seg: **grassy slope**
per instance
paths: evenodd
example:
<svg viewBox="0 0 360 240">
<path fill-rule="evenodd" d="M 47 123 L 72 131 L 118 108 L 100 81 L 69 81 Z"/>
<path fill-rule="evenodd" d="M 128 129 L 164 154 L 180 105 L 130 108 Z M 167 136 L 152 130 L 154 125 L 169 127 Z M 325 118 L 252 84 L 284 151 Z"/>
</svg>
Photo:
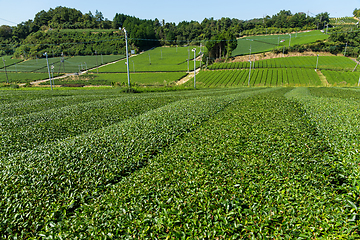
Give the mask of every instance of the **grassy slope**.
<svg viewBox="0 0 360 240">
<path fill-rule="evenodd" d="M 286 35 L 282 34 L 283 35 L 276 35 L 256 36 L 252 36 L 238 39 L 238 47 L 233 51 L 232 56 L 245 55 L 249 54 L 251 45 L 251 53 L 255 53 L 266 52 L 271 50 L 277 47 L 289 46 L 290 37 L 287 33 Z M 303 44 L 315 42 L 317 40 L 323 40 L 329 37 L 323 33 L 319 31 L 312 31 L 310 32 L 295 33 L 291 34 L 291 45 L 299 44 Z M 284 40 L 286 41 L 278 44 L 278 40 Z"/>
</svg>

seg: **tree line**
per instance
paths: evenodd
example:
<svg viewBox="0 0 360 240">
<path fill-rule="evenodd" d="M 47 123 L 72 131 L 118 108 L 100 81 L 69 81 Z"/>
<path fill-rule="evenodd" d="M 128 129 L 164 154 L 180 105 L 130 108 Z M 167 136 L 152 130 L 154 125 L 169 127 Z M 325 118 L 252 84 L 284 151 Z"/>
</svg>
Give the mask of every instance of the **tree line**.
<svg viewBox="0 0 360 240">
<path fill-rule="evenodd" d="M 236 38 L 244 34 L 263 34 L 268 29 L 272 31 L 286 32 L 294 29 L 303 30 L 322 28 L 325 24 L 329 24 L 329 13 L 321 13 L 312 18 L 304 13 L 293 13 L 283 10 L 272 16 L 265 16 L 259 19 L 241 20 L 234 18 L 223 18 L 219 19 L 205 18 L 202 22 L 192 21 L 183 21 L 177 24 L 157 19 L 152 20 L 140 19 L 136 17 L 117 13 L 112 20 L 106 19 L 100 11 L 96 10 L 95 15 L 90 12 L 84 14 L 76 9 L 58 6 L 54 9 L 38 12 L 33 19 L 13 26 L 0 25 L 0 55 L 6 54 L 21 57 L 38 55 L 40 56 L 45 52 L 55 51 L 58 55 L 61 51 L 76 55 L 90 55 L 97 51 L 106 54 L 124 53 L 124 41 L 120 38 L 124 35 L 118 28 L 127 28 L 131 48 L 139 51 L 158 46 L 171 45 L 189 45 L 203 43 L 208 48 L 207 56 L 214 58 L 228 56 L 236 47 Z"/>
</svg>

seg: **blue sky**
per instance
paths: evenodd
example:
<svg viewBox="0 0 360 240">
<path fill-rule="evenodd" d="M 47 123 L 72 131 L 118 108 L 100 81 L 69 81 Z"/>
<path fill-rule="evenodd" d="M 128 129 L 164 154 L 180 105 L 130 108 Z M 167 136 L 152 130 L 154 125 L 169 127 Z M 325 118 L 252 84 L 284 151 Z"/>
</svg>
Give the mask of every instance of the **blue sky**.
<svg viewBox="0 0 360 240">
<path fill-rule="evenodd" d="M 96 10 L 101 11 L 105 18 L 112 20 L 116 13 L 122 13 L 144 19 L 153 19 L 157 18 L 160 20 L 165 19 L 166 22 L 174 22 L 189 21 L 193 20 L 201 22 L 205 18 L 210 18 L 219 19 L 222 17 L 236 18 L 244 20 L 263 17 L 263 15 L 267 15 L 271 16 L 282 10 L 289 10 L 293 13 L 300 12 L 309 12 L 316 15 L 321 12 L 329 12 L 331 17 L 335 17 L 352 16 L 352 13 L 355 8 L 360 8 L 360 0 L 347 0 L 343 2 L 338 0 L 324 0 L 276 1 L 266 0 L 248 1 L 206 0 L 192 0 L 175 1 L 163 0 L 158 1 L 140 0 L 120 0 L 116 1 L 112 0 L 93 1 L 75 0 L 70 1 L 68 0 L 37 1 L 21 0 L 14 1 L 4 0 L 0 0 L 0 25 L 13 25 L 29 19 L 33 19 L 36 13 L 42 10 L 48 10 L 57 6 L 64 6 L 77 9 L 84 13 L 91 11 L 94 14 Z"/>
</svg>

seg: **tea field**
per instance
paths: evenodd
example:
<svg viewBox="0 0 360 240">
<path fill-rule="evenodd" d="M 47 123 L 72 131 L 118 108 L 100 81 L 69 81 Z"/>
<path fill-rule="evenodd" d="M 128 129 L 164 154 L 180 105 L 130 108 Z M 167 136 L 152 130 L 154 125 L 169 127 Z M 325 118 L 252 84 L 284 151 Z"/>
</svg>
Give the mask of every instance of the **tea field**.
<svg viewBox="0 0 360 240">
<path fill-rule="evenodd" d="M 111 62 L 124 58 L 124 55 L 103 55 L 99 55 L 87 56 L 70 56 L 64 57 L 64 64 L 61 63 L 61 57 L 55 57 L 53 58 L 49 56 L 48 61 L 49 59 L 49 65 L 54 65 L 54 72 L 57 76 L 57 73 L 70 73 L 79 72 L 79 68 L 82 72 L 83 71 Z M 36 59 L 26 60 L 16 64 L 15 63 L 7 67 L 7 71 L 12 72 L 41 72 L 48 73 L 46 58 L 38 58 Z"/>
<path fill-rule="evenodd" d="M 232 56 L 245 55 L 249 55 L 251 47 L 251 54 L 257 53 L 266 52 L 273 50 L 275 48 L 281 48 L 284 46 L 288 47 L 288 45 L 293 46 L 297 44 L 306 44 L 314 42 L 318 40 L 326 40 L 329 36 L 319 30 L 315 30 L 315 31 L 292 33 L 290 38 L 289 34 L 268 35 L 260 36 L 250 36 L 238 39 L 237 42 L 238 44 L 236 49 L 232 52 Z"/>
<path fill-rule="evenodd" d="M 97 74 L 93 74 L 84 74 L 80 76 L 76 76 L 68 77 L 61 79 L 57 79 L 54 81 L 55 85 L 71 85 L 76 84 L 89 86 L 92 85 L 108 85 L 110 86 L 114 83 L 120 83 L 124 86 L 127 86 L 127 73 L 109 73 L 105 74 L 101 73 Z M 171 84 L 187 75 L 187 73 L 179 72 L 157 72 L 153 73 L 130 73 L 130 77 L 131 85 L 152 86 L 165 86 Z M 39 85 L 49 85 L 49 82 L 44 82 Z"/>
<path fill-rule="evenodd" d="M 191 46 L 189 47 L 159 47 L 139 54 L 130 58 L 129 59 L 129 70 L 133 72 L 186 72 L 188 68 L 187 60 L 190 56 L 189 66 L 189 70 L 194 70 L 194 54 L 191 49 L 196 48 L 196 53 L 198 57 L 200 51 L 200 47 L 195 47 Z M 99 68 L 99 72 L 108 73 L 127 73 L 126 63 L 125 65 L 126 60 Z M 200 65 L 200 61 L 196 61 L 197 69 Z"/>
<path fill-rule="evenodd" d="M 248 81 L 251 86 L 321 86 L 321 82 L 316 72 L 310 69 L 292 68 L 266 69 L 260 68 L 258 69 L 252 69 L 251 72 L 247 69 L 235 70 L 203 71 L 196 76 L 196 85 L 199 87 L 211 88 L 226 87 L 235 87 L 248 86 Z M 185 84 L 189 87 L 193 85 L 193 78 Z M 249 74 L 250 76 L 250 83 L 249 80 Z"/>
<path fill-rule="evenodd" d="M 291 57 L 275 58 L 256 61 L 252 61 L 252 67 L 259 68 L 299 68 L 316 69 L 317 56 L 302 56 L 300 57 Z M 320 56 L 319 55 L 317 69 L 324 70 L 350 71 L 351 71 L 355 68 L 356 64 L 355 62 L 348 58 L 339 56 Z M 209 66 L 208 69 L 212 70 L 221 69 L 235 69 L 250 68 L 250 62 L 229 62 L 227 63 L 216 63 Z M 355 69 L 358 71 L 360 69 Z"/>
<path fill-rule="evenodd" d="M 354 239 L 358 238 L 358 209 L 360 205 L 359 166 L 359 109 L 360 91 L 356 88 L 319 88 L 305 87 L 293 88 L 276 87 L 272 88 L 244 88 L 210 89 L 156 93 L 126 94 L 117 89 L 87 90 L 21 91 L 10 90 L 0 91 L 0 136 L 1 140 L 0 161 L 0 239 L 26 238 L 87 239 L 95 238 L 120 239 L 138 238 L 159 239 L 268 239 Z"/>
<path fill-rule="evenodd" d="M 326 85 L 337 86 L 357 86 L 359 75 L 359 70 L 355 61 L 349 58 L 341 56 L 319 56 L 319 59 L 315 56 L 301 56 L 297 57 L 285 57 L 260 60 L 251 62 L 250 85 L 255 86 L 325 86 L 325 83 L 321 81 L 321 77 L 325 79 Z M 222 63 L 215 63 L 209 66 L 207 71 L 201 72 L 197 78 L 200 86 L 209 87 L 220 87 L 243 86 L 248 84 L 250 66 L 250 62 L 224 62 Z"/>
</svg>

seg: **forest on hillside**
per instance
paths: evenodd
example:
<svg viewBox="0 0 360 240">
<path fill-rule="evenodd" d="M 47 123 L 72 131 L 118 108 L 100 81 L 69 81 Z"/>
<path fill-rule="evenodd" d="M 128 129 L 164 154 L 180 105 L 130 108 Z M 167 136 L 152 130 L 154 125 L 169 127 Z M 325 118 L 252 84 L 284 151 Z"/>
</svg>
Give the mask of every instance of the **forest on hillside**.
<svg viewBox="0 0 360 240">
<path fill-rule="evenodd" d="M 206 56 L 214 59 L 230 55 L 237 45 L 236 38 L 246 35 L 272 34 L 287 33 L 309 30 L 329 28 L 330 36 L 328 40 L 305 45 L 287 47 L 285 51 L 296 51 L 300 52 L 308 50 L 317 51 L 327 51 L 335 54 L 346 51 L 346 55 L 353 55 L 360 54 L 360 34 L 357 30 L 345 31 L 340 27 L 335 27 L 330 25 L 329 13 L 325 12 L 312 17 L 305 13 L 293 13 L 289 10 L 282 10 L 272 16 L 265 16 L 261 18 L 246 20 L 224 17 L 220 19 L 206 18 L 201 22 L 193 21 L 183 21 L 177 24 L 155 18 L 154 20 L 142 19 L 136 17 L 118 13 L 110 20 L 104 17 L 100 11 L 84 13 L 76 9 L 58 6 L 54 9 L 44 10 L 37 13 L 34 18 L 13 26 L 4 25 L 0 26 L 0 56 L 7 55 L 25 59 L 43 57 L 45 52 L 50 52 L 52 56 L 69 55 L 93 55 L 97 53 L 106 54 L 125 54 L 125 43 L 124 32 L 119 29 L 125 28 L 128 34 L 130 49 L 137 52 L 159 46 L 190 45 L 202 45 L 207 47 Z M 360 16 L 358 8 L 353 11 L 354 16 Z M 274 51 L 283 51 L 276 48 Z"/>
<path fill-rule="evenodd" d="M 315 29 L 325 25 L 329 22 L 329 13 L 322 13 L 312 17 L 304 13 L 293 13 L 283 10 L 272 16 L 267 16 L 261 19 L 241 20 L 235 18 L 231 19 L 226 17 L 216 20 L 212 18 L 205 18 L 201 23 L 196 21 L 183 21 L 177 24 L 158 19 L 150 20 L 143 19 L 119 13 L 115 15 L 112 20 L 106 19 L 100 11 L 84 13 L 76 9 L 58 6 L 54 9 L 40 11 L 35 15 L 34 19 L 11 26 L 4 25 L 0 26 L 0 55 L 14 55 L 19 58 L 34 57 L 41 57 L 44 52 L 51 52 L 55 55 L 65 54 L 70 55 L 92 55 L 95 51 L 105 54 L 115 54 L 124 53 L 124 34 L 118 28 L 126 28 L 128 33 L 130 48 L 139 51 L 158 46 L 198 44 L 202 41 L 210 40 L 216 43 L 210 44 L 215 48 L 223 47 L 224 51 L 221 55 L 229 54 L 236 45 L 232 43 L 218 43 L 224 40 L 234 40 L 243 33 L 252 34 L 262 33 L 266 29 L 276 33 Z"/>
</svg>

